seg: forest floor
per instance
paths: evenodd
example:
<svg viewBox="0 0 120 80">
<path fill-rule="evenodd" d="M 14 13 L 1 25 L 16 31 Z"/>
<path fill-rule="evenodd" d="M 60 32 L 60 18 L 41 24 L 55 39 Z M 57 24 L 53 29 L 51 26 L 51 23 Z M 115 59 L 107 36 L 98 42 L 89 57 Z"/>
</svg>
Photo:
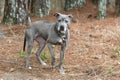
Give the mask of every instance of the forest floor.
<svg viewBox="0 0 120 80">
<path fill-rule="evenodd" d="M 112 10 L 108 10 L 107 14 L 109 15 L 103 20 L 99 20 L 96 18 L 96 13 L 97 11 L 95 5 L 91 4 L 82 7 L 82 8 L 66 12 L 62 11 L 60 12 L 68 14 L 69 13 L 74 15 L 77 19 L 77 23 L 71 23 L 70 27 L 70 32 L 71 36 L 70 41 L 65 57 L 63 65 L 66 74 L 62 75 L 58 73 L 58 68 L 52 69 L 44 69 L 36 67 L 37 68 L 34 67 L 30 70 L 26 69 L 24 66 L 16 65 L 14 63 L 9 64 L 9 62 L 16 62 L 24 65 L 25 64 L 25 60 L 23 56 L 22 52 L 24 33 L 26 27 L 24 26 L 20 26 L 16 25 L 12 26 L 2 26 L 2 29 L 5 35 L 5 37 L 4 38 L 0 38 L 0 80 L 119 80 L 120 78 L 120 27 L 120 17 L 115 17 L 113 12 Z M 31 64 L 35 66 L 41 66 L 38 62 L 35 55 L 31 54 L 30 56 L 31 60 Z M 54 22 L 56 20 L 55 19 L 52 12 L 50 15 L 44 18 L 41 19 L 44 19 L 49 20 Z M 44 53 L 48 54 L 47 55 L 47 59 L 46 62 L 49 66 L 50 64 L 50 59 L 49 54 L 47 50 L 47 48 L 45 48 Z M 56 60 L 57 58 L 56 64 L 58 63 L 59 59 L 59 55 L 58 48 L 56 48 Z M 42 20 L 38 18 L 32 18 L 33 21 L 40 20 Z M 33 50 L 33 52 L 36 51 L 36 46 Z M 91 14 L 90 18 L 87 17 Z"/>
</svg>

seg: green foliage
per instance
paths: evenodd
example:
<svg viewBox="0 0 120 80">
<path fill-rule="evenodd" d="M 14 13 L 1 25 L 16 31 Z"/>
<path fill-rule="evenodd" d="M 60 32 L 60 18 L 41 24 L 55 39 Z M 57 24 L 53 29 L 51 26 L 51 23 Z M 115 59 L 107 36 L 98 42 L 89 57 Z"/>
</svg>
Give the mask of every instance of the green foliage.
<svg viewBox="0 0 120 80">
<path fill-rule="evenodd" d="M 120 46 L 115 47 L 113 50 L 115 55 L 116 54 L 120 54 Z"/>
<path fill-rule="evenodd" d="M 40 55 L 43 61 L 44 59 L 45 63 L 46 61 L 50 60 L 51 55 L 49 55 L 51 54 L 46 51 L 42 51 L 41 55 Z M 26 52 L 21 51 L 18 56 L 20 58 L 24 58 L 26 56 Z"/>
<path fill-rule="evenodd" d="M 109 66 L 108 69 L 108 74 L 111 75 L 112 75 L 114 71 L 113 67 Z"/>
<path fill-rule="evenodd" d="M 43 61 L 44 59 L 45 63 L 46 61 L 50 60 L 50 55 L 51 57 L 50 53 L 43 51 L 42 51 L 41 55 L 40 55 Z"/>
<path fill-rule="evenodd" d="M 26 56 L 26 52 L 20 52 L 19 57 L 20 58 L 22 58 Z"/>
</svg>

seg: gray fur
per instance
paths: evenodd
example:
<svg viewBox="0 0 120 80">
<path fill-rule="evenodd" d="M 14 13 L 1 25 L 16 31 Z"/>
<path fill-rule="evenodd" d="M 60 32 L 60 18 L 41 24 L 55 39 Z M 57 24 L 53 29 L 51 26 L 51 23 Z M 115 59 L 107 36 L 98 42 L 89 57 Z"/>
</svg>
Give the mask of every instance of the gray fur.
<svg viewBox="0 0 120 80">
<path fill-rule="evenodd" d="M 61 45 L 60 57 L 60 61 L 58 67 L 59 65 L 59 71 L 60 73 L 64 73 L 64 71 L 62 67 L 62 63 L 64 58 L 64 56 L 69 40 L 70 36 L 69 31 L 69 26 L 70 22 L 72 19 L 72 15 L 67 15 L 59 13 L 57 13 L 54 15 L 57 19 L 55 23 L 53 23 L 45 20 L 43 21 L 38 21 L 31 23 L 31 25 L 26 29 L 25 34 L 24 42 L 24 46 L 23 50 L 25 50 L 25 46 L 27 41 L 27 50 L 26 63 L 26 67 L 30 67 L 29 58 L 29 56 L 33 47 L 34 41 L 35 39 L 38 43 L 39 47 L 36 53 L 37 58 L 39 62 L 43 65 L 46 65 L 46 63 L 41 59 L 40 54 L 41 52 L 44 48 L 47 43 L 52 59 L 52 62 L 51 63 L 54 68 L 55 64 L 55 56 L 52 45 Z"/>
</svg>

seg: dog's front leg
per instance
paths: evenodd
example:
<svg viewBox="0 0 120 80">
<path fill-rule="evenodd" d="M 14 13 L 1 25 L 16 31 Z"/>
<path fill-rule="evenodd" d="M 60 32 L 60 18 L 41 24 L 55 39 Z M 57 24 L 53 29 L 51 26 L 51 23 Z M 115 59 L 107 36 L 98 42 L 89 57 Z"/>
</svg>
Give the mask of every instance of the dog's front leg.
<svg viewBox="0 0 120 80">
<path fill-rule="evenodd" d="M 65 53 L 66 49 L 66 44 L 64 42 L 61 46 L 60 58 L 59 67 L 59 71 L 62 75 L 63 74 L 65 73 L 63 68 L 62 65 Z"/>
<path fill-rule="evenodd" d="M 52 60 L 51 64 L 53 69 L 55 66 L 55 56 L 52 45 L 51 43 L 48 43 L 48 47 L 51 55 Z"/>
</svg>

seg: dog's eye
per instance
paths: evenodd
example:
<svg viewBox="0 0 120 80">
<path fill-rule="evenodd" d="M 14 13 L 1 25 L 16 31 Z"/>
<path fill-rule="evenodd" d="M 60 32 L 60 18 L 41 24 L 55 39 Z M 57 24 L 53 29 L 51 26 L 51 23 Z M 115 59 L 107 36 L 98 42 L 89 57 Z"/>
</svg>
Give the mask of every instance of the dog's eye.
<svg viewBox="0 0 120 80">
<path fill-rule="evenodd" d="M 58 22 L 61 22 L 61 20 L 58 20 Z"/>
<path fill-rule="evenodd" d="M 65 20 L 66 23 L 69 23 L 67 22 L 69 21 Z"/>
</svg>

